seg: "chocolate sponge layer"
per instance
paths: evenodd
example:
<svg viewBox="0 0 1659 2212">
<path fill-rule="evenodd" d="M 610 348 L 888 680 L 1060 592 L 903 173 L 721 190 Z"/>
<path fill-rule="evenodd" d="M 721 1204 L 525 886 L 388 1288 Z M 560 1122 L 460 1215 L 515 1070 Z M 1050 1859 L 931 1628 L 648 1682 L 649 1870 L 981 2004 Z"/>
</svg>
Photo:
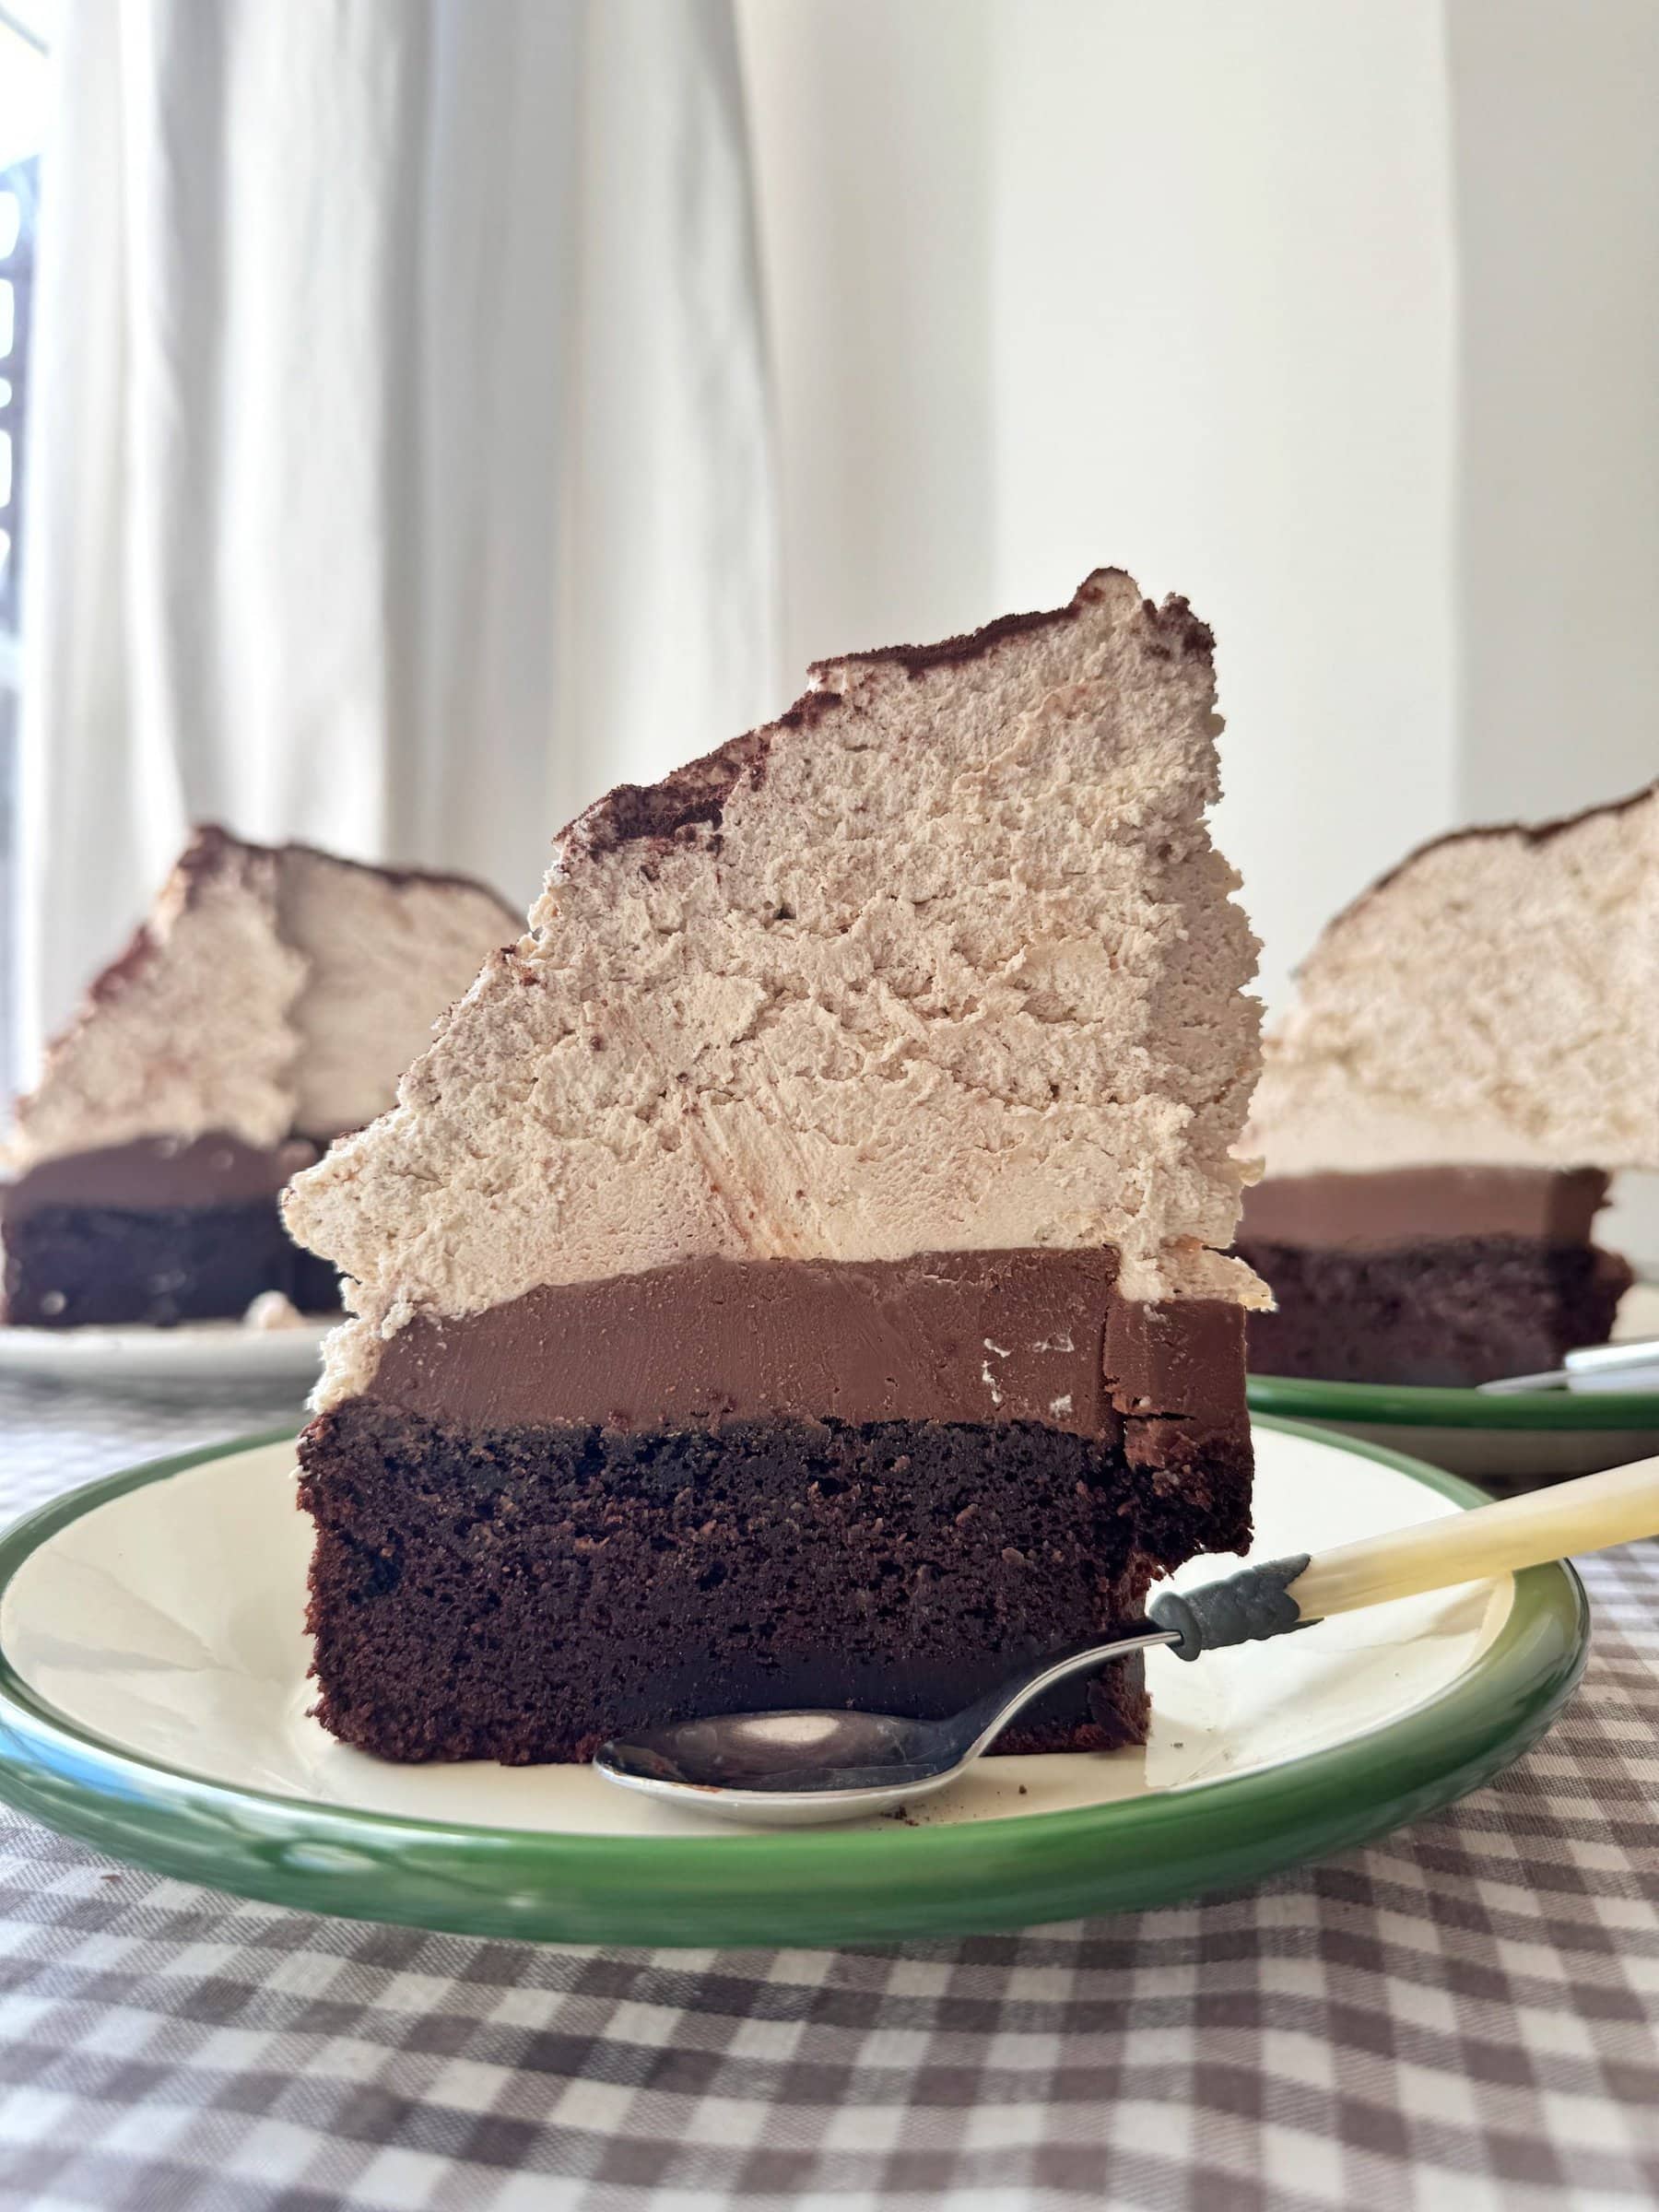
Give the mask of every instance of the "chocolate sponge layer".
<svg viewBox="0 0 1659 2212">
<path fill-rule="evenodd" d="M 584 1759 L 609 1735 L 702 1713 L 807 1703 L 938 1715 L 965 1704 L 1027 1660 L 1076 1648 L 1138 1612 L 1150 1576 L 1202 1549 L 1241 1548 L 1248 1540 L 1250 1453 L 1243 1434 L 1171 1452 L 1171 1467 L 1129 1464 L 1123 1445 L 1026 1423 L 827 1422 L 777 1417 L 633 1433 L 588 1425 L 462 1429 L 361 1397 L 318 1418 L 300 1440 L 300 1500 L 318 1524 L 310 1612 L 323 1723 L 349 1744 L 396 1760 L 490 1758 L 512 1763 Z M 1102 1748 L 1143 1736 L 1147 1711 L 1138 1673 L 1117 1668 L 1098 1683 L 1068 1688 L 1021 1719 L 1006 1749 Z"/>
<path fill-rule="evenodd" d="M 50 1327 L 139 1323 L 160 1325 L 240 1316 L 262 1291 L 279 1290 L 302 1311 L 324 1312 L 339 1305 L 338 1279 L 331 1266 L 296 1247 L 287 1236 L 273 1196 L 231 1204 L 145 1208 L 61 1203 L 37 1205 L 5 1222 L 4 1315 L 8 1323 Z"/>
<path fill-rule="evenodd" d="M 1463 1385 L 1556 1368 L 1568 1349 L 1606 1340 L 1632 1273 L 1623 1260 L 1587 1244 L 1563 1245 L 1517 1235 L 1441 1238 L 1375 1252 L 1314 1248 L 1245 1239 L 1237 1249 L 1274 1290 L 1278 1311 L 1251 1314 L 1247 1330 L 1250 1368 L 1258 1373 L 1333 1381 L 1427 1385 Z"/>
</svg>

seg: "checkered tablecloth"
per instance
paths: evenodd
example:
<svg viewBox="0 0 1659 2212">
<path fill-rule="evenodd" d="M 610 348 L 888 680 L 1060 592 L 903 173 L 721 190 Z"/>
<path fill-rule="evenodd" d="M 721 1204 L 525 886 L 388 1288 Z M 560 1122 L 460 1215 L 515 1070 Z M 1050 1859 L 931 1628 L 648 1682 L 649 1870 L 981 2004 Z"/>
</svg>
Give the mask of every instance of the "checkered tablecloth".
<svg viewBox="0 0 1659 2212">
<path fill-rule="evenodd" d="M 637 1952 L 519 1947 L 312 1918 L 124 1870 L 10 1816 L 0 1826 L 0 2206 L 107 2212 L 708 2212 L 785 2205 L 822 2212 L 943 2205 L 954 2212 L 1145 2206 L 1147 2212 L 1401 2212 L 1402 2207 L 1600 2207 L 1659 2200 L 1659 1546 L 1589 1562 L 1596 1641 L 1584 1688 L 1551 1736 L 1498 1784 L 1407 1833 L 1238 1897 L 1023 1935 L 832 1951 Z M 137 1405 L 7 1386 L 0 1394 L 6 1515 L 114 1467 L 269 1423 L 269 1407 L 191 1419 Z"/>
</svg>

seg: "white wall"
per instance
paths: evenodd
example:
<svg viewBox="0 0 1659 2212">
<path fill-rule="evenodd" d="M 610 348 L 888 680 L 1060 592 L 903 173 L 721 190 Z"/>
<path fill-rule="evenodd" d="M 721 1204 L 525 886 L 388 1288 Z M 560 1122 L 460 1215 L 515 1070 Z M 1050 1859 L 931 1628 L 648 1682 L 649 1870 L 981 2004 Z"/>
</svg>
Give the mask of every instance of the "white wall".
<svg viewBox="0 0 1659 2212">
<path fill-rule="evenodd" d="M 1463 650 L 1459 806 L 1465 818 L 1547 816 L 1615 795 L 1659 776 L 1659 6 L 1641 0 L 1448 0 L 1462 324 L 1460 416 L 1458 614 Z"/>
<path fill-rule="evenodd" d="M 988 154 L 995 131 L 987 80 L 986 0 L 739 0 L 776 372 L 779 455 L 783 491 L 784 632 L 791 677 L 826 653 L 958 632 L 994 612 L 997 583 L 993 559 Z"/>
<path fill-rule="evenodd" d="M 790 656 L 959 628 L 1011 606 L 1053 603 L 1098 560 L 1120 561 L 1154 592 L 1182 589 L 1217 627 L 1226 735 L 1221 841 L 1245 875 L 1270 1004 L 1325 917 L 1415 841 L 1459 820 L 1545 815 L 1615 794 L 1659 773 L 1659 6 L 1652 0 L 743 0 L 780 389 Z"/>
<path fill-rule="evenodd" d="M 1461 309 L 1456 606 L 1460 653 L 1458 819 L 1540 818 L 1615 796 L 1659 776 L 1659 163 L 1653 109 L 1659 83 L 1659 9 L 1649 0 L 1447 0 L 1454 193 Z M 1659 1269 L 1659 1177 L 1625 1175 L 1601 1232 L 1606 1242 Z"/>
<path fill-rule="evenodd" d="M 1453 788 L 1450 461 L 1453 399 L 1447 132 L 1438 0 L 1255 0 L 1248 10 L 1173 0 L 749 0 L 744 16 L 779 373 L 789 639 L 797 663 L 829 649 L 959 629 L 1012 606 L 1054 603 L 1100 561 L 1127 566 L 1150 592 L 1184 591 L 1218 630 L 1228 787 L 1219 834 L 1245 877 L 1272 997 L 1324 916 L 1369 875 L 1450 820 Z"/>
<path fill-rule="evenodd" d="M 992 77 L 997 99 L 994 218 L 997 594 L 1010 604 L 1053 598 L 1096 559 L 1129 566 L 1149 591 L 1183 590 L 1218 631 L 1227 795 L 1218 828 L 1265 947 L 1262 979 L 1271 1003 L 1322 921 L 1369 877 L 1452 818 L 1454 747 L 1451 519 L 1453 301 L 1443 64 L 1436 0 L 1260 0 L 1223 8 L 1204 0 L 1009 0 L 995 9 Z"/>
</svg>

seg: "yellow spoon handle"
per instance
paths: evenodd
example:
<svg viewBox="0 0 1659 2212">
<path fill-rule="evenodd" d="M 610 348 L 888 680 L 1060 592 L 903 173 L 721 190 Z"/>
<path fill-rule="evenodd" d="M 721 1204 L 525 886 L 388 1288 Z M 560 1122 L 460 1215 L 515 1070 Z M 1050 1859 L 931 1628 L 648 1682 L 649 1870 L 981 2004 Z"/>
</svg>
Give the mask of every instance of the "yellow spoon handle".
<svg viewBox="0 0 1659 2212">
<path fill-rule="evenodd" d="M 1659 1457 L 1650 1459 L 1347 1545 L 1315 1557 L 1287 1589 L 1305 1619 L 1322 1618 L 1418 1593 L 1480 1579 L 1659 1534 Z"/>
</svg>

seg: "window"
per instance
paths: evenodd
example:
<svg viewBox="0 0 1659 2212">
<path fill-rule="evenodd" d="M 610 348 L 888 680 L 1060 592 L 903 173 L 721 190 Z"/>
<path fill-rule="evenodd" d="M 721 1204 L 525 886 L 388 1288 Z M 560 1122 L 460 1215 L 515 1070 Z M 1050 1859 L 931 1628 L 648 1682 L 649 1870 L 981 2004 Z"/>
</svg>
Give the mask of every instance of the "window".
<svg viewBox="0 0 1659 2212">
<path fill-rule="evenodd" d="M 50 42 L 59 0 L 0 0 L 0 1121 L 12 1093 L 16 1027 L 17 743 L 21 677 L 19 629 L 28 504 L 25 430 L 30 394 L 30 347 L 41 177 L 41 148 L 46 126 Z"/>
</svg>

